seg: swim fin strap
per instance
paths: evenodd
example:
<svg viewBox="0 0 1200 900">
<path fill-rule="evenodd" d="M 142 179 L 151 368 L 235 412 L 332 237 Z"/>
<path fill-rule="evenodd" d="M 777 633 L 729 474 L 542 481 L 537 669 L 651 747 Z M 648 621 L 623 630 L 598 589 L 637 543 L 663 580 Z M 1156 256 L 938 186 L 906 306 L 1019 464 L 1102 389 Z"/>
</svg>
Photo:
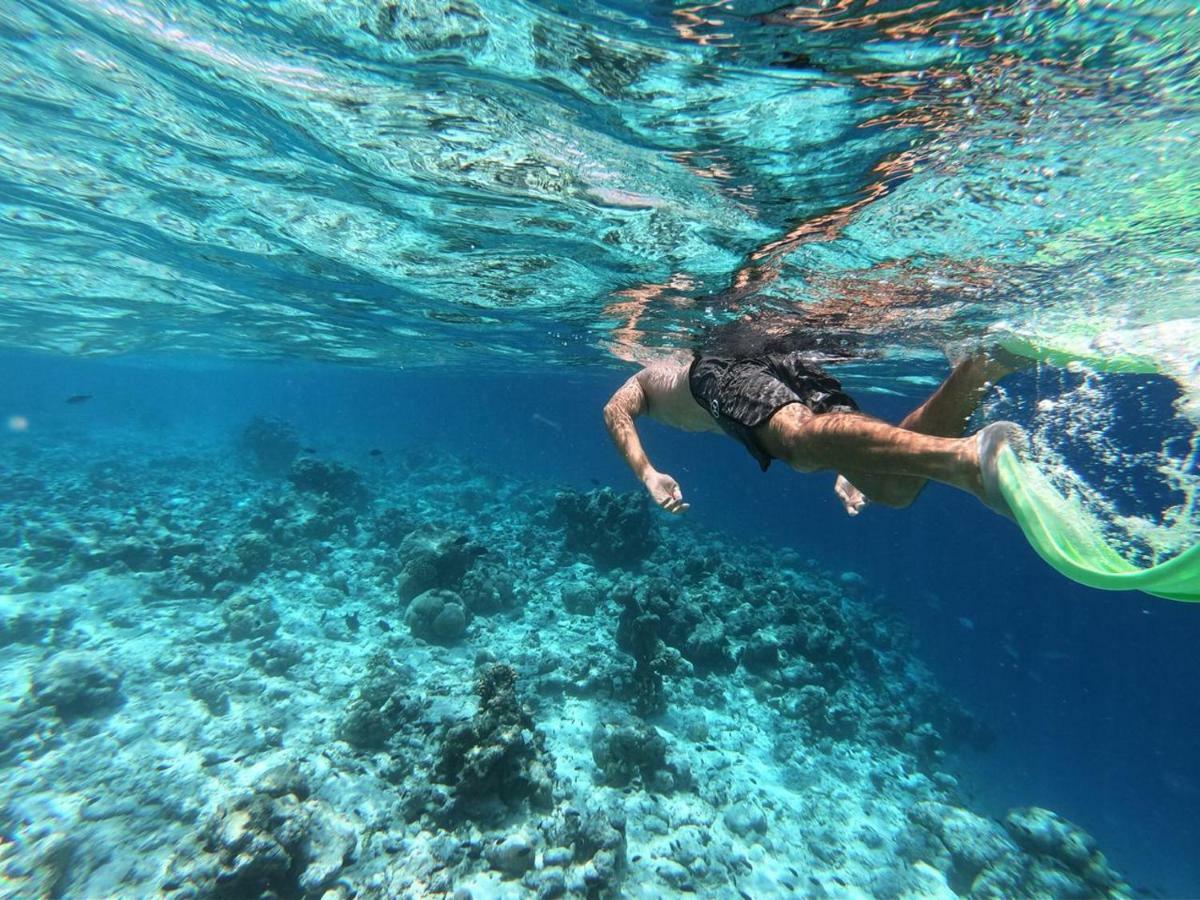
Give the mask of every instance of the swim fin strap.
<svg viewBox="0 0 1200 900">
<path fill-rule="evenodd" d="M 1031 546 L 1046 562 L 1066 577 L 1091 587 L 1106 590 L 1139 590 L 1159 597 L 1182 602 L 1200 602 L 1200 544 L 1193 546 L 1169 560 L 1146 568 L 1139 568 L 1130 563 L 1105 541 L 1094 518 L 1077 502 L 1064 497 L 1034 464 L 1021 460 L 1011 446 L 1003 446 L 997 454 L 996 467 L 1000 490 Z"/>
</svg>

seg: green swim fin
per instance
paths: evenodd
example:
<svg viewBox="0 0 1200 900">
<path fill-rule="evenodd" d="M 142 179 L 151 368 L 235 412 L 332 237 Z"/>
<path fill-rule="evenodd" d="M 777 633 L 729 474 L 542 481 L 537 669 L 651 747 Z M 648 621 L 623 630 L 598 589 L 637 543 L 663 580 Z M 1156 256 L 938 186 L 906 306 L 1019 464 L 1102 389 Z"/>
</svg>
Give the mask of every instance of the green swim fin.
<svg viewBox="0 0 1200 900">
<path fill-rule="evenodd" d="M 1075 338 L 1060 337 L 1055 339 L 1021 335 L 1003 329 L 995 334 L 995 343 L 1014 355 L 1059 368 L 1066 368 L 1078 363 L 1101 373 L 1154 374 L 1159 372 L 1160 368 L 1152 359 L 1124 352 L 1106 353 L 1095 348 L 1089 340 L 1082 336 Z"/>
<path fill-rule="evenodd" d="M 1200 602 L 1200 544 L 1193 546 L 1169 560 L 1146 568 L 1140 568 L 1130 563 L 1105 541 L 1092 515 L 1079 503 L 1063 496 L 1034 464 L 1021 459 L 1009 441 L 992 440 L 984 463 L 985 481 L 990 500 L 997 493 L 1003 500 L 1007 510 L 994 503 L 990 504 L 1013 517 L 1035 551 L 1050 565 L 1065 576 L 1090 587 L 1106 590 L 1139 590 L 1159 597 L 1182 602 Z M 991 435 L 999 435 L 1017 427 L 1008 423 L 995 423 L 1006 428 L 993 430 Z"/>
</svg>

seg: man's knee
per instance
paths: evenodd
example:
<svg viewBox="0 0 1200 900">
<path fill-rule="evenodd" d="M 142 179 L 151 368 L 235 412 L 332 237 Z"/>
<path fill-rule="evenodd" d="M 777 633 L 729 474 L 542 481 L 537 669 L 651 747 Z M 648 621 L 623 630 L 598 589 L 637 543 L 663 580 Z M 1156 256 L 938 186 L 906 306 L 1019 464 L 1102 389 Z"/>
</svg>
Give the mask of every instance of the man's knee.
<svg viewBox="0 0 1200 900">
<path fill-rule="evenodd" d="M 872 497 L 871 499 L 878 504 L 889 508 L 898 510 L 907 508 L 913 503 L 916 498 L 916 492 L 904 494 L 898 492 L 896 493 L 886 493 L 880 497 Z"/>
<path fill-rule="evenodd" d="M 910 484 L 906 478 L 905 482 L 886 484 L 869 497 L 872 501 L 893 509 L 905 509 L 913 503 L 921 491 L 923 484 L 919 482 Z"/>
<path fill-rule="evenodd" d="M 803 419 L 792 420 L 782 426 L 778 442 L 782 449 L 780 456 L 792 469 L 804 473 L 812 473 L 828 467 L 818 458 L 815 441 L 817 429 L 812 427 L 816 416 L 811 416 Z"/>
</svg>

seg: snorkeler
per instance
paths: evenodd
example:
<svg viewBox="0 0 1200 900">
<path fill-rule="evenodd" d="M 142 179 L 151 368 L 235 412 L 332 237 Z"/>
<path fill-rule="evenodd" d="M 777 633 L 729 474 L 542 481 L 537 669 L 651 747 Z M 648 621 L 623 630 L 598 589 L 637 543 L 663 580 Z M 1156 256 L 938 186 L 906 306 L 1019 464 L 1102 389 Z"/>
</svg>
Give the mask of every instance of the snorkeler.
<svg viewBox="0 0 1200 900">
<path fill-rule="evenodd" d="M 929 479 L 969 492 L 999 513 L 1011 514 L 987 469 L 1002 445 L 1020 435 L 1019 427 L 1007 422 L 993 423 L 969 438 L 962 435 L 990 384 L 1023 366 L 1022 361 L 999 349 L 967 355 L 930 397 L 895 426 L 862 413 L 837 380 L 812 363 L 810 354 L 799 351 L 740 354 L 698 353 L 689 361 L 656 363 L 643 368 L 616 391 L 604 408 L 606 428 L 623 457 L 658 506 L 676 515 L 688 509 L 677 480 L 653 467 L 643 449 L 634 422 L 640 414 L 685 431 L 722 431 L 744 445 L 765 472 L 773 459 L 780 459 L 799 472 L 836 471 L 835 491 L 849 515 L 857 515 L 870 500 L 897 509 L 912 504 Z"/>
</svg>

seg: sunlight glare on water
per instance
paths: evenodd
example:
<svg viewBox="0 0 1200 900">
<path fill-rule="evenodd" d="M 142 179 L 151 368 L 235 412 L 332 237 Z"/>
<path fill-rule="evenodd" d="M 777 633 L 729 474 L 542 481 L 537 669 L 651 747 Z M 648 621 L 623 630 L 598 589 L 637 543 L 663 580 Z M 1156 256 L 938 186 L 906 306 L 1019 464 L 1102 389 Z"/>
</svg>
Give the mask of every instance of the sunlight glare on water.
<svg viewBox="0 0 1200 900">
<path fill-rule="evenodd" d="M 700 322 L 763 308 L 866 335 L 876 349 L 918 353 L 997 319 L 1060 330 L 1099 329 L 1165 352 L 1177 377 L 1194 376 L 1194 352 L 1170 346 L 1172 334 L 1196 334 L 1198 93 L 1195 7 L 1185 3 L 839 3 L 820 6 L 541 4 L 466 1 L 222 3 L 64 0 L 6 5 L 0 13 L 0 197 L 5 248 L 0 338 L 75 353 L 191 348 L 225 353 L 408 363 L 603 358 L 599 350 L 684 344 Z"/>
</svg>

